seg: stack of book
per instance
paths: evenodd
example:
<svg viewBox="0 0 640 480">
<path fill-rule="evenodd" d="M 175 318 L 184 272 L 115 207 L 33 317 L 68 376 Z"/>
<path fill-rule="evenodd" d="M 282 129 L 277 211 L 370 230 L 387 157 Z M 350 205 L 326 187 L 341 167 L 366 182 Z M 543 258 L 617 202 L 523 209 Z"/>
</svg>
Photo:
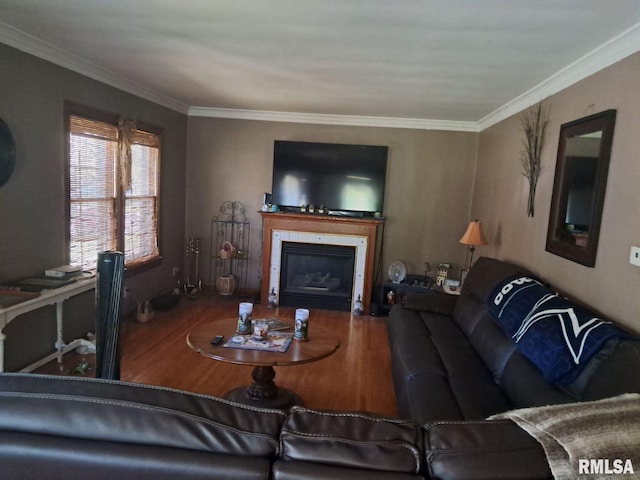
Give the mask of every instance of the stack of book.
<svg viewBox="0 0 640 480">
<path fill-rule="evenodd" d="M 62 266 L 45 270 L 45 276 L 50 277 L 62 279 L 66 279 L 78 276 L 82 273 L 82 267 L 74 265 L 66 265 Z"/>
<path fill-rule="evenodd" d="M 82 275 L 82 267 L 67 265 L 45 270 L 44 276 L 38 277 L 30 277 L 0 285 L 0 289 L 6 293 L 7 291 L 20 292 L 40 292 L 44 290 L 55 289 L 69 284 L 75 281 L 76 278 Z"/>
</svg>

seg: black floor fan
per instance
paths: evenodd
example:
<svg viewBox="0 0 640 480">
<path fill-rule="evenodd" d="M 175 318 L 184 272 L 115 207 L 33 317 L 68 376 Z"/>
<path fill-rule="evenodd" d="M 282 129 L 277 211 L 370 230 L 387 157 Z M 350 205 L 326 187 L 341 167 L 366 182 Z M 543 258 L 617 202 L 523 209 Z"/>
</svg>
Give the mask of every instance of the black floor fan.
<svg viewBox="0 0 640 480">
<path fill-rule="evenodd" d="M 118 345 L 124 268 L 124 254 L 113 251 L 99 252 L 97 267 L 98 277 L 96 287 L 96 304 L 97 308 L 96 329 L 96 378 L 120 380 L 120 362 Z"/>
</svg>

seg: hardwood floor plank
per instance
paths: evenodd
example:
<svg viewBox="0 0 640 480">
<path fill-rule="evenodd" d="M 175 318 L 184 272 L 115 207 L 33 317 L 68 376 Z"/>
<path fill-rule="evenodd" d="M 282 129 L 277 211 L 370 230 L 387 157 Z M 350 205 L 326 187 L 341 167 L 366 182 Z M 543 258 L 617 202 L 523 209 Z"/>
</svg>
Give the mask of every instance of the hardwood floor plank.
<svg viewBox="0 0 640 480">
<path fill-rule="evenodd" d="M 353 316 L 349 313 L 323 310 L 310 310 L 309 335 L 312 342 L 314 325 L 322 326 L 340 338 L 341 345 L 333 355 L 318 361 L 299 365 L 276 367 L 276 384 L 296 392 L 309 408 L 345 411 L 366 411 L 387 416 L 397 416 L 391 373 L 390 356 L 387 338 L 385 317 Z M 250 384 L 252 367 L 226 363 L 208 358 L 191 350 L 186 343 L 187 332 L 203 322 L 214 323 L 218 320 L 237 317 L 239 298 L 204 295 L 195 300 L 182 299 L 180 305 L 168 312 L 157 312 L 154 319 L 145 324 L 129 321 L 124 323 L 121 330 L 121 380 L 156 385 L 218 396 L 222 396 L 232 389 Z M 272 309 L 255 304 L 253 318 L 272 317 L 293 323 L 295 309 L 287 307 Z"/>
</svg>

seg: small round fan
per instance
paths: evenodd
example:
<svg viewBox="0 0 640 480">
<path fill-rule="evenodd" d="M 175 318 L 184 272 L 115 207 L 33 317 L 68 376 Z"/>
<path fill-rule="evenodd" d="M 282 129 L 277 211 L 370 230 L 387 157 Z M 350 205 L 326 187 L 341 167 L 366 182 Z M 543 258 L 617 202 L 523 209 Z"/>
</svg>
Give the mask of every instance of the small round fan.
<svg viewBox="0 0 640 480">
<path fill-rule="evenodd" d="M 400 283 L 405 279 L 407 271 L 404 262 L 398 260 L 391 263 L 389 267 L 388 272 L 390 280 L 394 283 Z"/>
</svg>

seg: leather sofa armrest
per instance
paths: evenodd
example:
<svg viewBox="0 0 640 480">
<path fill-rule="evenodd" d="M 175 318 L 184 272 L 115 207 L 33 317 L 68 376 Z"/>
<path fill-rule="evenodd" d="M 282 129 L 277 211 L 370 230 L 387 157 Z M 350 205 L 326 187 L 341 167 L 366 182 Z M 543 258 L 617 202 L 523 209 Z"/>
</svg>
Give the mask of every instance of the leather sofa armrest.
<svg viewBox="0 0 640 480">
<path fill-rule="evenodd" d="M 425 438 L 425 466 L 430 478 L 442 480 L 498 479 L 536 479 L 553 478 L 542 447 L 536 440 L 510 420 L 440 422 L 423 427 Z"/>
<path fill-rule="evenodd" d="M 427 294 L 409 294 L 404 297 L 402 304 L 406 309 L 421 311 L 451 316 L 456 302 L 458 298 L 457 296 L 440 293 L 429 293 Z"/>
</svg>

